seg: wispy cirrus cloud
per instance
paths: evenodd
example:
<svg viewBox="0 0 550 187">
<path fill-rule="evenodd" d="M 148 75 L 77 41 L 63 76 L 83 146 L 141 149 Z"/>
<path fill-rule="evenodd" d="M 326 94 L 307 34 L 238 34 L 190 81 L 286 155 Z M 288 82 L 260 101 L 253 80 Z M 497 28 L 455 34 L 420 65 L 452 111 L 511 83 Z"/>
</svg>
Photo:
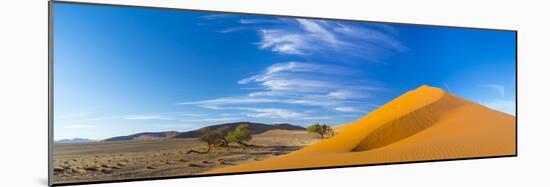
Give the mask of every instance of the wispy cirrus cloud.
<svg viewBox="0 0 550 187">
<path fill-rule="evenodd" d="M 73 129 L 93 129 L 97 127 L 94 125 L 78 125 L 74 124 L 76 125 L 63 125 L 64 128 Z"/>
<path fill-rule="evenodd" d="M 356 82 L 348 79 L 341 79 L 341 77 L 347 77 L 356 73 L 355 71 L 337 66 L 298 62 L 286 62 L 284 63 L 277 63 L 267 67 L 260 73 L 242 79 L 236 82 L 240 85 L 247 85 L 258 86 L 259 88 L 250 92 L 245 95 L 230 97 L 215 98 L 205 100 L 177 103 L 177 105 L 195 105 L 204 108 L 214 110 L 240 110 L 249 112 L 245 116 L 257 118 L 311 120 L 321 117 L 327 118 L 326 112 L 333 116 L 333 112 L 342 113 L 366 113 L 374 108 L 374 104 L 363 101 L 371 95 L 368 93 L 384 90 L 384 88 L 374 83 L 368 84 Z M 304 108 L 316 109 L 322 113 L 305 113 L 295 109 Z M 265 108 L 256 107 L 259 104 Z M 280 106 L 278 107 L 267 107 L 269 106 Z"/>
<path fill-rule="evenodd" d="M 478 87 L 487 88 L 492 90 L 496 92 L 503 98 L 505 97 L 505 87 L 501 85 L 495 84 L 481 84 L 479 85 L 478 86 Z"/>
<path fill-rule="evenodd" d="M 262 19 L 264 18 L 249 19 L 251 18 L 245 19 L 247 18 L 243 18 L 239 20 L 240 25 L 241 24 L 259 24 L 272 23 L 276 24 L 280 23 L 280 20 L 278 19 L 268 18 Z"/>
<path fill-rule="evenodd" d="M 174 119 L 174 117 L 163 115 L 143 115 L 139 114 L 141 115 L 127 115 L 107 116 L 102 116 L 83 119 L 83 121 L 91 121 L 110 120 L 114 119 L 133 120 L 170 120 Z"/>
<path fill-rule="evenodd" d="M 361 98 L 368 97 L 368 93 L 362 92 L 358 91 L 360 90 L 345 89 L 341 89 L 343 90 L 338 90 L 332 91 L 327 94 L 327 98 L 328 97 L 340 100 L 355 99 Z"/>
<path fill-rule="evenodd" d="M 129 120 L 173 120 L 174 118 L 169 116 L 157 115 L 132 115 L 128 116 L 125 116 L 124 119 Z"/>
<path fill-rule="evenodd" d="M 371 29 L 363 27 L 356 26 L 343 24 L 338 24 L 334 29 L 335 32 L 340 33 L 355 39 L 359 40 L 359 43 L 364 42 L 369 44 L 367 45 L 372 45 L 381 44 L 379 47 L 385 48 L 389 50 L 399 51 L 400 52 L 408 49 L 399 41 L 393 35 L 397 35 L 397 31 L 392 30 L 391 32 L 385 32 L 385 30 L 379 30 Z M 385 25 L 385 29 L 392 29 L 392 26 Z"/>
<path fill-rule="evenodd" d="M 296 25 L 279 28 L 273 28 L 259 29 L 258 32 L 261 38 L 258 46 L 262 49 L 268 49 L 281 54 L 304 55 L 322 53 L 328 53 L 343 56 L 365 57 L 375 61 L 381 56 L 397 51 L 397 52 L 404 51 L 406 48 L 398 41 L 391 34 L 369 28 L 357 26 L 348 23 L 330 22 L 316 20 L 300 19 L 295 19 Z"/>
<path fill-rule="evenodd" d="M 258 118 L 266 118 L 285 119 L 297 119 L 307 117 L 305 114 L 298 112 L 286 109 L 272 108 L 243 108 L 241 109 L 249 110 L 255 112 L 255 113 L 248 114 L 248 116 Z"/>
<path fill-rule="evenodd" d="M 359 110 L 353 107 L 336 107 L 335 110 L 342 112 L 360 112 Z"/>
<path fill-rule="evenodd" d="M 181 105 L 200 105 L 208 107 L 224 105 L 266 103 L 272 103 L 302 105 L 315 106 L 335 106 L 347 100 L 359 99 L 368 97 L 367 91 L 372 91 L 382 88 L 352 85 L 354 82 L 323 78 L 323 75 L 329 75 L 335 77 L 353 74 L 352 70 L 324 65 L 296 62 L 287 62 L 274 64 L 266 68 L 262 73 L 239 80 L 238 84 L 245 85 L 250 84 L 260 86 L 260 89 L 239 97 L 228 97 L 189 102 L 181 102 L 176 104 Z"/>
<path fill-rule="evenodd" d="M 488 102 L 483 102 L 479 104 L 481 104 L 488 107 L 502 112 L 507 113 L 511 115 L 515 115 L 516 111 L 516 104 L 515 100 L 509 100 L 498 99 Z"/>
<path fill-rule="evenodd" d="M 63 114 L 56 117 L 58 118 L 72 118 L 86 116 L 90 114 L 91 113 L 85 112 L 81 112 L 77 113 L 71 113 Z"/>
<path fill-rule="evenodd" d="M 203 117 L 205 118 L 189 119 L 182 119 L 178 121 L 183 122 L 212 122 L 229 121 L 234 121 L 242 119 L 239 117 L 213 117 L 215 118 L 209 117 Z"/>
<path fill-rule="evenodd" d="M 387 56 L 393 53 L 408 50 L 397 38 L 398 32 L 393 31 L 389 25 L 382 27 L 360 25 L 347 22 L 327 21 L 307 19 L 277 19 L 267 20 L 263 19 L 261 20 L 241 20 L 241 24 L 249 26 L 254 26 L 253 28 L 258 33 L 260 40 L 257 44 L 260 49 L 269 50 L 279 54 L 290 55 L 321 55 L 326 54 L 337 55 L 341 57 L 358 57 L 367 59 L 374 62 L 379 61 L 383 56 Z M 233 28 L 231 31 L 237 30 Z"/>
<path fill-rule="evenodd" d="M 311 117 L 303 113 L 288 109 L 276 108 L 264 108 L 246 107 L 224 106 L 212 106 L 208 107 L 208 105 L 206 108 L 217 110 L 240 110 L 252 112 L 253 113 L 245 113 L 246 116 L 250 117 L 259 118 L 282 119 L 307 119 Z"/>
<path fill-rule="evenodd" d="M 267 91 L 271 92 L 271 95 L 291 94 L 289 91 L 293 93 L 323 93 L 322 95 L 338 97 L 349 96 L 358 96 L 361 94 L 354 94 L 361 90 L 372 90 L 381 89 L 378 87 L 369 87 L 362 84 L 351 84 L 356 82 L 348 80 L 344 81 L 345 78 L 352 76 L 357 72 L 354 70 L 337 66 L 316 64 L 312 63 L 292 62 L 287 62 L 283 63 L 276 63 L 266 68 L 262 73 L 239 80 L 238 83 L 243 85 L 248 84 L 255 84 L 262 87 L 263 91 L 250 93 L 253 95 L 270 95 L 265 92 Z"/>
<path fill-rule="evenodd" d="M 216 20 L 230 18 L 230 17 L 234 17 L 236 15 L 230 14 L 207 14 L 209 15 L 200 16 L 200 19 L 207 20 Z"/>
<path fill-rule="evenodd" d="M 265 98 L 216 98 L 218 99 L 213 99 L 197 101 L 189 102 L 182 102 L 175 104 L 178 105 L 184 105 L 213 104 L 225 104 L 244 103 L 266 103 L 279 102 L 278 100 Z"/>
<path fill-rule="evenodd" d="M 174 114 L 178 116 L 191 117 L 201 117 L 206 116 L 206 114 L 194 113 L 184 113 L 178 112 Z"/>
<path fill-rule="evenodd" d="M 274 18 L 241 18 L 236 20 L 239 25 L 223 29 L 218 32 L 223 33 L 228 33 L 253 30 L 258 34 L 259 40 L 256 44 L 259 49 L 269 50 L 279 54 L 301 56 L 326 55 L 337 55 L 342 58 L 351 57 L 359 57 L 374 62 L 378 62 L 382 57 L 390 55 L 394 53 L 406 51 L 408 48 L 398 40 L 399 31 L 390 25 L 378 23 L 364 23 L 360 24 L 351 22 L 341 21 L 329 21 L 312 19 Z M 227 19 L 227 21 L 236 21 L 233 19 Z"/>
<path fill-rule="evenodd" d="M 380 82 L 365 79 L 364 75 L 356 69 L 345 68 L 337 63 L 328 64 L 290 61 L 291 62 L 276 63 L 266 67 L 262 72 L 238 80 L 237 84 L 243 86 L 242 90 L 252 90 L 244 95 L 239 95 L 176 103 L 181 106 L 193 105 L 212 110 L 239 110 L 248 112 L 245 116 L 258 118 L 303 119 L 313 119 L 317 116 L 330 115 L 337 113 L 365 113 L 373 109 L 375 105 L 365 100 L 373 96 L 372 92 L 378 92 L 386 90 Z M 408 50 L 397 38 L 399 31 L 391 26 L 383 24 L 357 24 L 352 22 L 306 19 L 256 17 L 258 18 L 229 18 L 224 20 L 238 23 L 235 26 L 219 30 L 220 33 L 247 32 L 254 31 L 259 38 L 258 42 L 252 43 L 262 50 L 271 51 L 278 54 L 298 57 L 327 56 L 332 56 L 340 58 L 363 58 L 362 61 L 368 61 L 377 62 L 384 57 L 396 53 Z M 298 112 L 306 108 L 315 108 L 318 114 Z M 253 107 L 259 104 L 264 108 Z"/>
<path fill-rule="evenodd" d="M 496 93 L 500 98 L 493 99 L 488 101 L 480 101 L 479 103 L 490 108 L 512 115 L 515 115 L 516 111 L 516 101 L 514 100 L 506 99 L 506 93 L 505 86 L 497 84 L 481 84 L 476 86 L 488 89 Z"/>
</svg>

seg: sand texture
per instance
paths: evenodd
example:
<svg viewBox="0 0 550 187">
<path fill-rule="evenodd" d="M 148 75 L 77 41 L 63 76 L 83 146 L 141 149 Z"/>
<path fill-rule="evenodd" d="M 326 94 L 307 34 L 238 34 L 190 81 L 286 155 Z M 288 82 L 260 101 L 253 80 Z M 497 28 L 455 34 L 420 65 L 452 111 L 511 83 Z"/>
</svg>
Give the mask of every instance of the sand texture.
<svg viewBox="0 0 550 187">
<path fill-rule="evenodd" d="M 301 130 L 270 130 L 254 136 L 250 143 L 254 146 L 246 147 L 241 147 L 235 144 L 228 147 L 214 147 L 208 154 L 186 154 L 190 149 L 201 150 L 206 149 L 205 143 L 201 142 L 195 138 L 183 139 L 166 139 L 162 140 L 144 139 L 125 141 L 107 141 L 83 143 L 72 143 L 54 144 L 54 180 L 56 184 L 79 182 L 117 180 L 139 178 L 148 178 L 195 175 L 214 169 L 267 159 L 289 153 L 320 140 Z"/>
</svg>

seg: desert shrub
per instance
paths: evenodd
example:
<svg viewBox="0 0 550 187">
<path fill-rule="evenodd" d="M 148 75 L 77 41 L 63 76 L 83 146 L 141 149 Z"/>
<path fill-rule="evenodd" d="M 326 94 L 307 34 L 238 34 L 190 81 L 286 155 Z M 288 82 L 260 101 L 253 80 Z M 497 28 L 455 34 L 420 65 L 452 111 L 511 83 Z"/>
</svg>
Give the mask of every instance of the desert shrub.
<svg viewBox="0 0 550 187">
<path fill-rule="evenodd" d="M 231 131 L 226 135 L 226 139 L 230 142 L 234 142 L 239 144 L 242 146 L 248 146 L 250 145 L 246 143 L 252 139 L 252 133 L 248 125 L 244 124 L 242 124 L 240 125 L 232 131 Z"/>
<path fill-rule="evenodd" d="M 329 126 L 325 124 L 322 124 L 316 123 L 307 127 L 307 131 L 310 133 L 312 133 L 320 135 L 321 139 L 323 139 L 328 135 L 333 136 L 334 134 L 334 130 Z"/>
<path fill-rule="evenodd" d="M 223 135 L 220 134 L 219 131 L 213 131 L 208 128 L 205 128 L 200 130 L 202 134 L 199 140 L 206 143 L 208 147 L 206 151 L 200 151 L 194 150 L 192 149 L 187 152 L 187 154 L 193 153 L 197 153 L 202 154 L 209 153 L 213 145 L 218 145 L 222 143 Z"/>
<path fill-rule="evenodd" d="M 220 138 L 220 143 L 219 141 L 218 145 L 224 147 L 228 146 L 229 142 L 230 142 L 226 137 L 227 135 L 230 131 L 231 130 L 229 126 L 225 126 L 223 127 L 217 128 L 214 133 L 218 135 Z"/>
<path fill-rule="evenodd" d="M 188 163 L 187 166 L 190 167 L 201 167 L 203 166 L 198 164 L 192 163 Z"/>
</svg>

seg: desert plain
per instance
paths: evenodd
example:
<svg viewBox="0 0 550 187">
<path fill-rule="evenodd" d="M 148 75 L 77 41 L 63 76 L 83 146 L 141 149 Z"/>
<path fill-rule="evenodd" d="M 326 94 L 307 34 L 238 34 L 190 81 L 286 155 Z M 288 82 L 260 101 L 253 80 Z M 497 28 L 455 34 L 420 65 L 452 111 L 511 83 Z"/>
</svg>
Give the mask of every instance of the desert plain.
<svg viewBox="0 0 550 187">
<path fill-rule="evenodd" d="M 250 162 L 263 160 L 282 155 L 319 141 L 317 137 L 313 136 L 302 130 L 271 130 L 254 136 L 250 146 L 246 147 L 231 144 L 227 147 L 213 147 L 208 154 L 186 154 L 190 150 L 205 150 L 207 145 L 196 138 L 152 140 L 108 141 L 77 143 L 68 143 L 54 144 L 54 180 L 58 183 L 69 183 L 93 181 L 119 180 L 137 178 L 151 178 L 193 175 L 200 174 L 215 169 Z"/>
</svg>

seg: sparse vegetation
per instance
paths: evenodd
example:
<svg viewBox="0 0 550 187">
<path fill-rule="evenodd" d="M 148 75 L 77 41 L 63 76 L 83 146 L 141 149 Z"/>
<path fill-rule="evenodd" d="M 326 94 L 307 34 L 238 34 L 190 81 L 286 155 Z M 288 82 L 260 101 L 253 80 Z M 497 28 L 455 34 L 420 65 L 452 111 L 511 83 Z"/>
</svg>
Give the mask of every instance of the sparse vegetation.
<svg viewBox="0 0 550 187">
<path fill-rule="evenodd" d="M 324 139 L 327 135 L 334 136 L 334 130 L 329 126 L 325 124 L 321 124 L 317 123 L 313 124 L 306 128 L 309 133 L 312 133 L 320 135 L 321 139 Z"/>
<path fill-rule="evenodd" d="M 316 137 L 308 136 L 306 130 L 288 130 L 276 131 L 260 134 L 251 134 L 261 132 L 264 127 L 258 128 L 251 123 L 241 122 L 229 125 L 221 131 L 222 126 L 211 126 L 184 137 L 166 139 L 162 141 L 150 140 L 82 143 L 70 144 L 56 144 L 56 153 L 54 164 L 54 176 L 56 181 L 65 182 L 100 180 L 114 180 L 121 179 L 129 173 L 137 175 L 156 177 L 191 175 L 202 173 L 215 169 L 267 159 L 291 152 L 320 140 Z M 190 150 L 195 150 L 206 154 L 186 154 Z M 221 137 L 224 137 L 229 145 L 226 148 Z M 246 147 L 238 142 L 250 145 L 252 147 Z M 211 150 L 207 151 L 210 142 Z M 127 153 L 128 149 L 135 150 Z M 234 139 L 230 136 L 240 137 Z M 249 137 L 247 131 L 251 132 Z M 231 136 L 228 135 L 233 132 Z"/>
<path fill-rule="evenodd" d="M 192 149 L 187 152 L 187 154 L 193 153 L 204 154 L 209 153 L 213 145 L 218 145 L 222 143 L 223 135 L 219 132 L 221 131 L 213 131 L 208 128 L 205 128 L 200 131 L 202 131 L 202 135 L 199 140 L 206 143 L 208 147 L 206 151 L 199 151 Z"/>
<path fill-rule="evenodd" d="M 251 140 L 252 138 L 252 133 L 248 125 L 244 124 L 242 124 L 237 127 L 237 128 L 230 132 L 226 135 L 226 139 L 230 142 L 234 142 L 237 143 L 242 146 L 250 146 L 247 142 Z"/>
<path fill-rule="evenodd" d="M 91 166 L 86 166 L 84 169 L 87 171 L 93 171 L 91 172 L 96 171 L 98 170 L 98 167 L 95 165 L 89 165 Z"/>
<path fill-rule="evenodd" d="M 225 126 L 223 127 L 217 128 L 215 133 L 219 134 L 220 140 L 219 146 L 223 147 L 227 147 L 230 141 L 226 138 L 227 134 L 231 131 L 230 130 L 229 126 Z"/>
<path fill-rule="evenodd" d="M 100 171 L 104 173 L 111 173 L 112 171 L 112 169 L 110 168 L 101 168 L 101 170 Z"/>
<path fill-rule="evenodd" d="M 127 164 L 127 162 L 121 161 L 123 162 L 118 162 L 117 165 L 121 167 L 128 165 Z"/>
<path fill-rule="evenodd" d="M 201 165 L 192 163 L 188 163 L 187 166 L 190 167 L 204 167 Z"/>
<path fill-rule="evenodd" d="M 212 146 L 216 146 L 227 147 L 230 142 L 235 142 L 242 146 L 251 146 L 247 142 L 252 139 L 252 133 L 247 124 L 241 124 L 231 132 L 228 127 L 219 128 L 214 130 L 207 128 L 201 129 L 202 135 L 199 140 L 206 143 L 208 147 L 206 151 L 200 151 L 192 149 L 186 152 L 188 154 L 193 153 L 204 154 L 209 153 L 212 147 Z"/>
</svg>

